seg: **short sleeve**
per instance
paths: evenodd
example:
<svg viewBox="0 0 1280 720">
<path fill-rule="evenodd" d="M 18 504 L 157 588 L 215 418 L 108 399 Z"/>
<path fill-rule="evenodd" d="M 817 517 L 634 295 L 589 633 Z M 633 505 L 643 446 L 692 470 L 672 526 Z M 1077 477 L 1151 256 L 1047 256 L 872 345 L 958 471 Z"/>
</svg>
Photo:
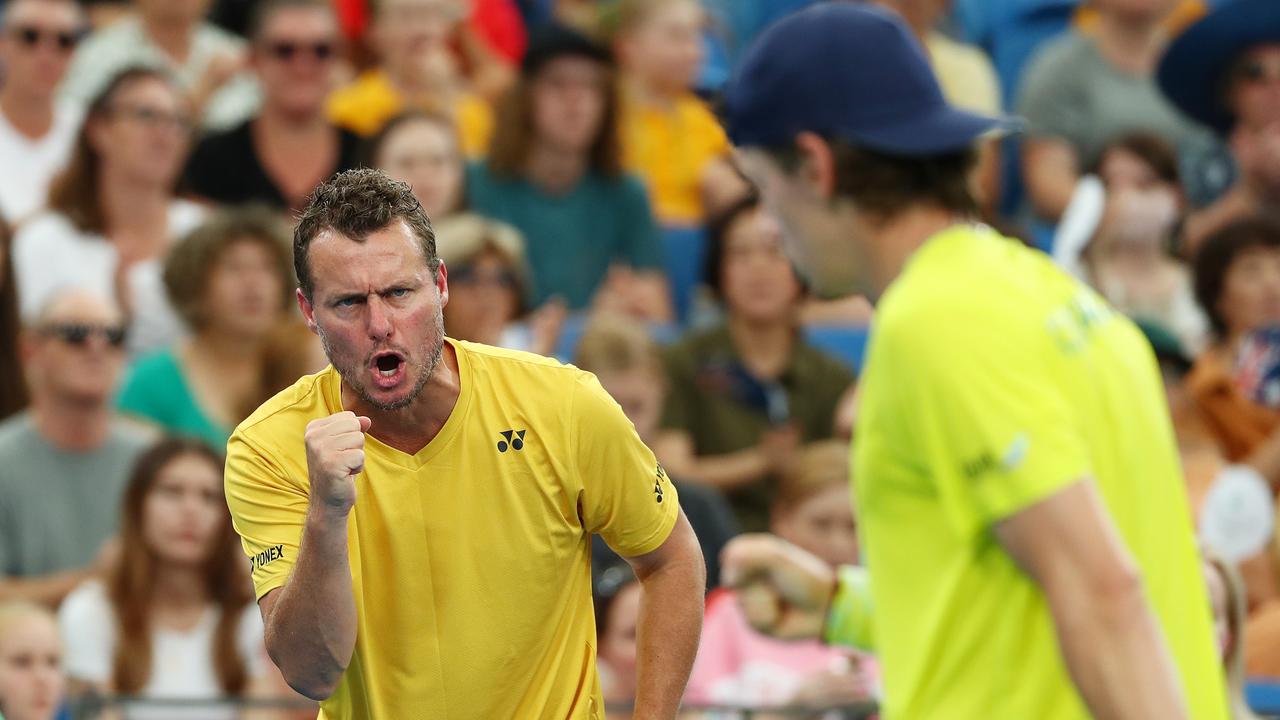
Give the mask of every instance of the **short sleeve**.
<svg viewBox="0 0 1280 720">
<path fill-rule="evenodd" d="M 622 179 L 620 186 L 618 227 L 621 234 L 618 259 L 637 269 L 662 269 L 665 263 L 664 254 L 658 230 L 644 186 L 636 179 L 629 176 Z"/>
<path fill-rule="evenodd" d="M 264 628 L 260 608 L 255 604 L 248 604 L 242 612 L 240 622 L 237 629 L 236 646 L 250 676 L 256 678 L 261 677 L 266 674 L 268 670 L 264 636 Z"/>
<path fill-rule="evenodd" d="M 273 459 L 247 439 L 241 430 L 237 430 L 228 441 L 225 477 L 225 492 L 234 527 L 240 536 L 249 562 L 257 599 L 283 585 L 296 561 L 309 499 L 305 490 L 292 481 Z"/>
<path fill-rule="evenodd" d="M 1059 137 L 1072 141 L 1084 134 L 1089 121 L 1087 95 L 1081 90 L 1080 81 L 1073 75 L 1078 74 L 1078 64 L 1070 61 L 1062 43 L 1079 41 L 1072 36 L 1067 36 L 1048 46 L 1038 54 L 1026 71 L 1018 92 L 1016 104 L 1018 114 L 1027 119 L 1031 137 Z"/>
<path fill-rule="evenodd" d="M 574 383 L 570 425 L 571 449 L 580 481 L 579 511 L 585 530 L 602 536 L 611 548 L 624 557 L 633 557 L 656 550 L 668 537 L 679 515 L 679 501 L 676 490 L 652 452 L 640 439 L 630 421 L 593 375 L 583 373 Z"/>
<path fill-rule="evenodd" d="M 65 598 L 58 612 L 58 623 L 64 647 L 63 663 L 66 674 L 71 678 L 95 684 L 104 684 L 110 681 L 115 639 L 114 634 L 115 622 L 102 585 L 97 581 L 90 581 L 79 586 Z"/>
<path fill-rule="evenodd" d="M 1070 365 L 1046 328 L 1013 308 L 988 302 L 967 311 L 952 308 L 900 323 L 886 334 L 900 364 L 895 378 L 904 407 L 912 407 L 903 427 L 958 531 L 965 535 L 976 534 L 1089 474 L 1088 452 L 1071 403 L 1065 395 L 1056 374 Z"/>
</svg>

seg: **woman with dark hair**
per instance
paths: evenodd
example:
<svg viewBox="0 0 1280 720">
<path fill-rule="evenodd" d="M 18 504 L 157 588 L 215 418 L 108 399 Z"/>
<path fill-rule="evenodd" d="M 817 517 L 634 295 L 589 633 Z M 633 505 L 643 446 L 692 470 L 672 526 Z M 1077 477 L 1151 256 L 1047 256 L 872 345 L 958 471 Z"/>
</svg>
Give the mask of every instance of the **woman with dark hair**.
<svg viewBox="0 0 1280 720">
<path fill-rule="evenodd" d="M 262 623 L 222 493 L 222 457 L 197 440 L 166 439 L 141 455 L 124 497 L 119 559 L 104 581 L 90 580 L 67 597 L 58 614 L 65 646 L 65 666 L 74 686 L 103 692 L 147 698 L 196 699 L 243 696 L 265 684 L 266 671 Z M 127 718 L 231 718 L 234 711 L 154 709 L 126 708 Z"/>
<path fill-rule="evenodd" d="M 833 437 L 835 414 L 841 397 L 853 382 L 853 375 L 840 362 L 808 344 L 801 335 L 799 314 L 807 292 L 782 249 L 780 227 L 753 196 L 746 197 L 712 221 L 706 281 L 724 305 L 726 317 L 723 325 L 690 334 L 668 351 L 667 368 L 670 389 L 654 450 L 672 476 L 723 490 L 747 532 L 765 530 L 776 481 L 789 472 L 802 444 Z"/>
<path fill-rule="evenodd" d="M 175 345 L 140 358 L 126 378 L 118 402 L 121 412 L 155 423 L 171 433 L 197 437 L 219 449 L 224 448 L 231 431 L 241 419 L 246 398 L 257 397 L 264 368 L 261 354 L 265 339 L 286 316 L 293 303 L 292 255 L 288 228 L 274 212 L 264 207 L 224 210 L 186 236 L 172 249 L 164 263 L 163 278 L 169 301 L 193 334 Z"/>
<path fill-rule="evenodd" d="M 576 32 L 553 24 L 534 32 L 518 81 L 501 103 L 488 161 L 471 166 L 467 181 L 468 198 L 474 211 L 513 224 L 526 237 L 531 274 L 530 305 L 536 307 L 557 296 L 573 311 L 603 304 L 642 318 L 661 321 L 672 318 L 660 239 L 642 184 L 622 172 L 617 130 L 617 104 L 614 71 L 608 51 Z"/>
<path fill-rule="evenodd" d="M 58 291 L 72 286 L 117 299 L 130 318 L 129 347 L 133 354 L 169 344 L 181 334 L 181 324 L 166 300 L 160 278 L 160 261 L 173 241 L 198 224 L 204 213 L 198 205 L 175 198 L 175 186 L 190 143 L 191 123 L 182 95 L 168 76 L 154 69 L 135 68 L 123 71 L 91 102 L 67 167 L 52 183 L 47 210 L 33 218 L 17 231 L 13 251 L 22 317 L 31 318 Z"/>
<path fill-rule="evenodd" d="M 1209 319 L 1215 341 L 1198 358 L 1186 381 L 1205 419 L 1228 461 L 1248 463 L 1274 484 L 1280 482 L 1280 408 L 1266 408 L 1242 389 L 1237 377 L 1249 339 L 1262 330 L 1280 327 L 1280 222 L 1260 217 L 1237 221 L 1205 239 L 1194 264 L 1194 285 L 1197 299 Z"/>
<path fill-rule="evenodd" d="M 27 396 L 25 380 L 18 352 L 18 342 L 20 331 L 17 296 L 11 253 L 11 236 L 7 224 L 0 220 L 0 421 L 27 406 Z"/>
</svg>

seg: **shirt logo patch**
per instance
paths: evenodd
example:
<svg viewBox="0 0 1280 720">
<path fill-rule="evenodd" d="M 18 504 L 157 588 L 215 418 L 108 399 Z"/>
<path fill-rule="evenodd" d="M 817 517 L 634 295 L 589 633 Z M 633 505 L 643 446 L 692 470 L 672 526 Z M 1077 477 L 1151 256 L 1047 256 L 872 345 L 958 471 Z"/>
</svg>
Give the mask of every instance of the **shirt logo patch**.
<svg viewBox="0 0 1280 720">
<path fill-rule="evenodd" d="M 654 487 L 655 498 L 657 503 L 662 503 L 664 496 L 664 491 L 662 487 L 663 483 L 667 482 L 667 476 L 664 469 L 660 463 L 656 467 L 656 475 Z"/>
<path fill-rule="evenodd" d="M 1025 433 L 1019 433 L 1005 452 L 1001 459 L 1001 468 L 1006 472 L 1012 472 L 1022 465 L 1026 458 L 1030 449 L 1031 442 L 1029 436 Z"/>
<path fill-rule="evenodd" d="M 251 557 L 251 573 L 261 568 L 270 563 L 283 557 L 283 549 L 282 545 L 275 545 Z"/>
<path fill-rule="evenodd" d="M 521 430 L 515 431 L 511 430 L 507 430 L 500 433 L 504 439 L 497 442 L 497 448 L 500 453 L 505 453 L 509 448 L 516 451 L 522 450 L 524 446 L 524 440 L 527 430 Z"/>
</svg>

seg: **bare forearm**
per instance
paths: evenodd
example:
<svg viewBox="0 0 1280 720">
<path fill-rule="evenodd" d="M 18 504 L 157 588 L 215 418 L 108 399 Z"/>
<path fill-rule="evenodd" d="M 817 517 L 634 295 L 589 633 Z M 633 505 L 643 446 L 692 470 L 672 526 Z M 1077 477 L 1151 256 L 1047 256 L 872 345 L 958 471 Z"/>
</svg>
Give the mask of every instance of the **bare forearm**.
<svg viewBox="0 0 1280 720">
<path fill-rule="evenodd" d="M 32 578 L 21 578 L 9 577 L 0 579 L 0 602 L 23 601 L 55 607 L 78 585 L 92 575 L 88 569 L 80 569 Z"/>
<path fill-rule="evenodd" d="M 331 694 L 350 661 L 355 645 L 357 620 L 348 558 L 346 516 L 327 515 L 316 507 L 309 514 L 299 550 L 298 560 L 272 611 L 267 624 L 266 641 L 268 652 L 290 685 L 299 692 L 313 699 L 324 699 Z"/>
<path fill-rule="evenodd" d="M 1145 718 L 1187 719 L 1188 709 L 1173 660 L 1139 583 L 1134 587 L 1122 589 L 1103 599 L 1080 596 L 1054 611 L 1060 645 L 1073 679 L 1092 715 L 1100 720 L 1137 720 Z"/>
<path fill-rule="evenodd" d="M 641 578 L 643 596 L 637 633 L 637 693 L 634 718 L 642 720 L 675 718 L 685 689 L 697 650 L 703 616 L 703 591 L 705 587 L 705 566 L 699 553 L 694 552 Z"/>
</svg>

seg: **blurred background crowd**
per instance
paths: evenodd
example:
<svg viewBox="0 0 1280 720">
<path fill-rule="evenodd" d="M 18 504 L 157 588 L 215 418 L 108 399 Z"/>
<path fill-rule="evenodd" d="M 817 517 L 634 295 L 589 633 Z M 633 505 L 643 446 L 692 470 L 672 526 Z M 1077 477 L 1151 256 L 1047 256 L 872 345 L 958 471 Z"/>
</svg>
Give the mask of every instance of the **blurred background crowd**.
<svg viewBox="0 0 1280 720">
<path fill-rule="evenodd" d="M 0 610 L 0 713 L 9 720 L 66 716 L 84 694 L 157 699 L 294 698 L 263 651 L 261 622 L 222 494 L 222 453 L 231 430 L 259 404 L 327 360 L 295 309 L 290 222 L 315 186 L 338 170 L 373 166 L 409 183 L 433 222 L 451 286 L 444 324 L 452 337 L 556 356 L 596 373 L 674 478 L 709 565 L 707 619 L 687 702 L 706 706 L 833 707 L 875 700 L 874 652 L 771 640 L 753 632 L 718 581 L 718 550 L 738 532 L 772 532 L 837 565 L 857 564 L 856 514 L 850 503 L 847 450 L 856 426 L 856 378 L 874 310 L 864 298 L 814 298 L 784 255 L 780 229 L 736 166 L 715 105 L 740 53 L 773 20 L 810 3 L 805 0 L 3 0 L 0 4 Z M 984 142 L 973 178 L 985 222 L 1046 252 L 1142 325 L 1159 358 L 1196 513 L 1223 473 L 1245 472 L 1280 487 L 1280 0 L 875 0 L 909 22 L 952 104 L 1025 117 L 1023 134 Z M 1226 672 L 1242 678 L 1280 678 L 1280 542 L 1207 563 Z M 639 585 L 599 542 L 594 555 L 599 664 L 608 701 L 624 708 L 633 693 Z M 127 718 L 314 717 L 314 710 L 138 706 L 116 707 Z"/>
</svg>

